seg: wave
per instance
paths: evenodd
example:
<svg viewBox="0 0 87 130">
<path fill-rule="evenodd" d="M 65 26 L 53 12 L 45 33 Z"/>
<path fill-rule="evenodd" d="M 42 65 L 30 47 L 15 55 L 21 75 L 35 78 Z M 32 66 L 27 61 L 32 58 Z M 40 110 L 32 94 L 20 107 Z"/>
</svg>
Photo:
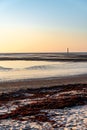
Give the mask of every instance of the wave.
<svg viewBox="0 0 87 130">
<path fill-rule="evenodd" d="M 63 63 L 65 64 L 61 63 L 63 64 L 51 64 L 43 65 L 39 65 L 31 66 L 24 69 L 29 70 L 62 70 L 60 69 L 64 70 L 75 69 L 77 69 L 77 64 L 73 63 L 74 64 L 68 63 Z M 82 68 L 84 67 L 78 64 L 79 69 L 80 68 Z M 80 64 L 81 64 L 81 63 L 80 62 Z"/>
<path fill-rule="evenodd" d="M 30 70 L 45 70 L 56 69 L 57 66 L 53 65 L 40 65 L 38 66 L 33 66 L 25 68 L 25 69 Z"/>
<path fill-rule="evenodd" d="M 7 71 L 12 70 L 12 68 L 8 68 L 0 66 L 0 70 L 2 71 L 7 70 Z"/>
</svg>

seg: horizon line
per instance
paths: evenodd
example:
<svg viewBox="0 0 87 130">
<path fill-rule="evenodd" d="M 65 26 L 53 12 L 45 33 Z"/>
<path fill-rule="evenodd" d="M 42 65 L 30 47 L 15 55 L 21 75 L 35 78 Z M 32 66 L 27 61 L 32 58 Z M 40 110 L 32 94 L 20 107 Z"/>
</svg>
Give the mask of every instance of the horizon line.
<svg viewBox="0 0 87 130">
<path fill-rule="evenodd" d="M 0 54 L 7 54 L 7 53 L 11 54 L 9 53 L 14 54 L 22 54 L 35 53 L 67 53 L 67 51 L 61 51 L 57 52 L 59 51 L 52 52 L 54 51 L 49 51 L 47 52 L 0 52 Z M 87 53 L 87 51 L 69 51 L 69 53 Z"/>
</svg>

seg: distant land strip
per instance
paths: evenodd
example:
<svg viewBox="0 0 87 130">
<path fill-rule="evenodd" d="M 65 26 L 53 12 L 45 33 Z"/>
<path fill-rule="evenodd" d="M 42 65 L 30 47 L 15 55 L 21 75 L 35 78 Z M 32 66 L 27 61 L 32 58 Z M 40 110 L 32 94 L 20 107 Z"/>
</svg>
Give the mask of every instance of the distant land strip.
<svg viewBox="0 0 87 130">
<path fill-rule="evenodd" d="M 12 52 L 11 54 L 9 53 L 5 54 L 5 53 L 1 54 L 0 55 L 0 60 L 25 60 L 40 61 L 66 61 L 64 62 L 71 61 L 76 62 L 76 61 L 78 62 L 83 61 L 81 62 L 86 61 L 87 61 L 87 53 L 17 53 L 19 54 L 15 53 L 13 54 Z"/>
<path fill-rule="evenodd" d="M 46 57 L 48 58 L 45 58 L 41 57 L 43 58 L 39 57 L 41 58 L 37 57 L 20 57 L 22 58 L 18 57 L 0 57 L 0 60 L 4 60 L 2 61 L 7 60 L 27 60 L 40 61 L 66 61 L 64 62 L 69 61 L 77 62 L 75 61 L 79 62 L 83 61 L 87 61 L 87 57 L 77 58 L 78 57 L 72 58 L 60 58 L 54 57 L 56 58 L 50 57 L 51 58 Z"/>
</svg>

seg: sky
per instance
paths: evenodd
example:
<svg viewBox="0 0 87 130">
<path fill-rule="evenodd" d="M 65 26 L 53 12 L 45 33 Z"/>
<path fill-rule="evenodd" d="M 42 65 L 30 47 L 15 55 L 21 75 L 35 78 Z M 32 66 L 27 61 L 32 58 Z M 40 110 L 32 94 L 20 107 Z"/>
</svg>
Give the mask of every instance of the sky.
<svg viewBox="0 0 87 130">
<path fill-rule="evenodd" d="M 87 0 L 0 0 L 0 52 L 65 52 L 67 47 L 73 52 L 86 52 L 87 50 Z"/>
</svg>

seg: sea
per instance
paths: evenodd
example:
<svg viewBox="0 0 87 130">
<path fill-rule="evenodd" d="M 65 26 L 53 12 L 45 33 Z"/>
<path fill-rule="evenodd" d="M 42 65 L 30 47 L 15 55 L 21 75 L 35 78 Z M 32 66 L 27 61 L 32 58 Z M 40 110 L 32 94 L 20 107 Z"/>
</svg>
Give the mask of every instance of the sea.
<svg viewBox="0 0 87 130">
<path fill-rule="evenodd" d="M 87 74 L 87 62 L 81 62 L 83 61 L 78 62 L 68 61 L 63 61 L 63 59 L 67 57 L 68 58 L 72 58 L 72 57 L 76 58 L 82 56 L 87 55 L 87 53 L 73 53 L 69 56 L 65 53 L 0 53 L 0 82 L 9 81 L 21 80 L 32 79 L 43 78 L 60 77 L 71 76 L 76 75 Z M 54 60 L 52 59 L 58 59 L 56 58 L 62 59 L 62 61 Z M 48 60 L 49 59 L 51 60 Z"/>
</svg>

